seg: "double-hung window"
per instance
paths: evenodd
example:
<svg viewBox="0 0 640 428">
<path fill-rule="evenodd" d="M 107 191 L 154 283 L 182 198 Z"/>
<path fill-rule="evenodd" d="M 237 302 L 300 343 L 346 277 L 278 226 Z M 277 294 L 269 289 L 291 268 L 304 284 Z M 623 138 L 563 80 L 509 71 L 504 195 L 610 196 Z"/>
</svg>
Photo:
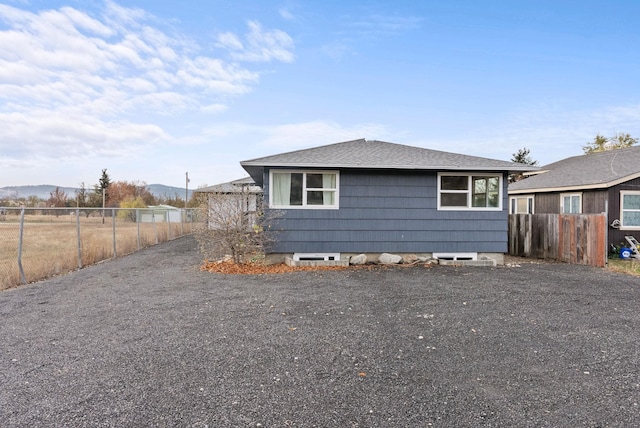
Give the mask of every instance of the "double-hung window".
<svg viewBox="0 0 640 428">
<path fill-rule="evenodd" d="M 438 175 L 438 208 L 445 210 L 471 209 L 476 210 L 498 210 L 502 208 L 502 175 L 498 174 L 455 174 L 443 173 Z"/>
<path fill-rule="evenodd" d="M 563 214 L 580 214 L 582 211 L 582 195 L 578 193 L 576 194 L 561 194 L 561 209 Z"/>
<path fill-rule="evenodd" d="M 621 206 L 620 211 L 621 229 L 640 229 L 640 191 L 620 191 L 620 204 Z"/>
<path fill-rule="evenodd" d="M 339 193 L 339 173 L 336 171 L 294 171 L 272 170 L 270 174 L 270 207 L 275 208 L 301 208 L 334 209 L 338 209 Z"/>
<path fill-rule="evenodd" d="M 510 214 L 534 214 L 534 197 L 531 195 L 523 195 L 521 196 L 516 196 L 510 197 Z"/>
</svg>

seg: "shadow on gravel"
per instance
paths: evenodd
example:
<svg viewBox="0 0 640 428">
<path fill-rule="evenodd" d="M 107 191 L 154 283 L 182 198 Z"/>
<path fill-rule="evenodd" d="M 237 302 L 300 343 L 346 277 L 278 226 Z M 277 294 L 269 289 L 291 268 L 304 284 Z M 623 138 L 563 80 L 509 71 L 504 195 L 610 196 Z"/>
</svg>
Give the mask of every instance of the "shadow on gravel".
<svg viewBox="0 0 640 428">
<path fill-rule="evenodd" d="M 0 422 L 6 427 L 62 426 L 110 426 L 263 427 L 586 426 L 630 427 L 640 425 L 640 329 L 640 279 L 593 268 L 556 264 L 525 264 L 520 267 L 472 268 L 443 267 L 304 272 L 286 274 L 233 276 L 199 271 L 200 258 L 195 241 L 188 236 L 63 276 L 0 293 Z"/>
</svg>

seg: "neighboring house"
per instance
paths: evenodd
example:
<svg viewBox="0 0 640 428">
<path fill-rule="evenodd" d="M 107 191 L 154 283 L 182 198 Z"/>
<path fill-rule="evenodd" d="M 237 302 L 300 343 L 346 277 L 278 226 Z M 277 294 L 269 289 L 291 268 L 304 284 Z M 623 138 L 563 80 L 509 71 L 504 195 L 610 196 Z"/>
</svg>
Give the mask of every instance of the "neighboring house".
<svg viewBox="0 0 640 428">
<path fill-rule="evenodd" d="M 566 214 L 579 213 L 589 214 L 596 213 L 607 213 L 609 226 L 609 242 L 616 243 L 624 242 L 624 235 L 640 234 L 640 146 L 594 153 L 572 157 L 544 166 L 536 173 L 520 181 L 510 184 L 508 189 L 510 206 L 510 213 Z"/>
<path fill-rule="evenodd" d="M 372 258 L 384 252 L 399 254 L 412 254 L 445 258 L 474 259 L 481 255 L 489 256 L 501 263 L 508 248 L 507 174 L 532 170 L 532 166 L 377 141 L 368 141 L 361 139 L 243 161 L 241 165 L 264 191 L 264 197 L 268 207 L 283 212 L 276 226 L 279 231 L 275 245 L 270 252 L 270 260 L 276 262 L 292 255 L 294 260 L 315 259 L 336 260 L 363 253 Z"/>
<path fill-rule="evenodd" d="M 235 222 L 236 217 L 241 217 L 241 221 L 249 226 L 256 225 L 256 216 L 262 206 L 263 196 L 262 188 L 256 185 L 251 177 L 244 178 L 195 190 L 194 193 L 202 196 L 205 200 L 208 208 L 207 215 L 208 224 L 210 228 L 216 228 L 231 220 Z"/>
</svg>

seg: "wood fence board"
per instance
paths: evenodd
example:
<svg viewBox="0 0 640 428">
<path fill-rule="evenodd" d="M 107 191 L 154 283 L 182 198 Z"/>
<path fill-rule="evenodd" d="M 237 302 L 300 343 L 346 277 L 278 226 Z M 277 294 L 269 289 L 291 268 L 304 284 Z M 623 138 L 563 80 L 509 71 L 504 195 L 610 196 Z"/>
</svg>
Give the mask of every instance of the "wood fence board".
<svg viewBox="0 0 640 428">
<path fill-rule="evenodd" d="M 552 259 L 569 263 L 604 267 L 606 263 L 607 248 L 606 237 L 607 222 L 605 214 L 511 214 L 509 218 L 509 254 L 519 256 Z"/>
</svg>

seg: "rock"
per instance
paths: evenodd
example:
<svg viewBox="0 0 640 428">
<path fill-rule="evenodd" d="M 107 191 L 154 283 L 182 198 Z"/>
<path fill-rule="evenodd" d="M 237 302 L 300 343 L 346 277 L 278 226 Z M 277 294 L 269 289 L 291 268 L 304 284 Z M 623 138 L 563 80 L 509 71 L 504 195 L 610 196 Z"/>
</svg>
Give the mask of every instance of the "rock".
<svg viewBox="0 0 640 428">
<path fill-rule="evenodd" d="M 418 260 L 418 256 L 414 254 L 407 254 L 402 257 L 402 262 L 405 264 L 412 264 L 417 262 Z"/>
<path fill-rule="evenodd" d="M 350 257 L 349 264 L 354 265 L 362 265 L 366 264 L 367 260 L 367 256 L 364 254 L 358 254 L 360 255 L 352 256 Z"/>
<path fill-rule="evenodd" d="M 378 257 L 378 262 L 381 264 L 399 264 L 402 260 L 402 256 L 387 253 L 383 253 Z"/>
</svg>

